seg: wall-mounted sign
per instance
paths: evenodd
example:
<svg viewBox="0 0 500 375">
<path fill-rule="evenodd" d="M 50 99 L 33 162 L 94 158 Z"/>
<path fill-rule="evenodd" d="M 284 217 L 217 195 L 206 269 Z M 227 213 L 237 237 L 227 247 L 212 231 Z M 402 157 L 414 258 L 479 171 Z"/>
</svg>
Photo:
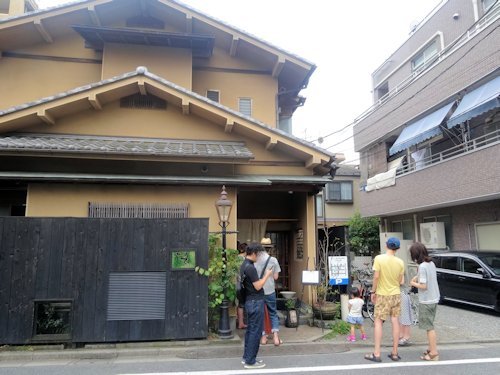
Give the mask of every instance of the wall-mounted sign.
<svg viewBox="0 0 500 375">
<path fill-rule="evenodd" d="M 329 274 L 329 285 L 348 285 L 349 281 L 348 268 L 348 263 L 347 256 L 328 256 Z"/>
<path fill-rule="evenodd" d="M 196 254 L 195 250 L 176 250 L 171 253 L 171 266 L 172 270 L 181 269 L 194 269 L 196 265 Z"/>
<path fill-rule="evenodd" d="M 302 229 L 298 229 L 295 234 L 296 254 L 295 259 L 297 260 L 301 260 L 303 259 L 304 251 L 304 244 L 303 231 Z"/>
</svg>

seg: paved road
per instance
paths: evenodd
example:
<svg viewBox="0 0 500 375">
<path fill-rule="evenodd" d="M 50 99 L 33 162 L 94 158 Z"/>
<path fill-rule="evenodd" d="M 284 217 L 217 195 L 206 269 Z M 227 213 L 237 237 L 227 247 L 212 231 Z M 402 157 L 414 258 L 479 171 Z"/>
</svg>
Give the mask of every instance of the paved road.
<svg viewBox="0 0 500 375">
<path fill-rule="evenodd" d="M 42 362 L 44 363 L 33 362 L 21 364 L 9 363 L 0 363 L 0 374 L 5 375 L 61 375 L 65 374 L 80 375 L 207 375 L 270 374 L 356 374 L 360 372 L 368 374 L 426 374 L 438 372 L 445 375 L 494 374 L 500 373 L 500 342 L 491 344 L 475 344 L 447 345 L 440 348 L 441 358 L 439 362 L 425 362 L 418 359 L 420 353 L 425 347 L 417 346 L 401 349 L 402 362 L 393 362 L 384 357 L 381 364 L 370 363 L 362 358 L 366 351 L 360 348 L 346 352 L 305 355 L 294 354 L 288 355 L 263 357 L 268 367 L 257 370 L 247 370 L 242 368 L 239 357 L 229 357 L 202 359 L 164 358 L 157 357 L 151 358 L 123 358 L 111 360 L 75 360 Z"/>
</svg>

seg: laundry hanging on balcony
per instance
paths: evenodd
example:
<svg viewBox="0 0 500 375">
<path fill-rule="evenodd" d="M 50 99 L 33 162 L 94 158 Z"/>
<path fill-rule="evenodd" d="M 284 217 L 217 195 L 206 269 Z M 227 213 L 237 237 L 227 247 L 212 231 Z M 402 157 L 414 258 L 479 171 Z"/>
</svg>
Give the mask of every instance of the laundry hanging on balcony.
<svg viewBox="0 0 500 375">
<path fill-rule="evenodd" d="M 468 93 L 463 97 L 460 103 L 447 123 L 447 127 L 451 128 L 455 126 L 491 110 L 500 107 L 500 76 Z"/>
<path fill-rule="evenodd" d="M 405 127 L 390 149 L 388 154 L 393 155 L 399 152 L 424 141 L 442 133 L 440 126 L 443 121 L 449 112 L 454 103 L 455 102 L 451 102 L 437 110 Z"/>
</svg>

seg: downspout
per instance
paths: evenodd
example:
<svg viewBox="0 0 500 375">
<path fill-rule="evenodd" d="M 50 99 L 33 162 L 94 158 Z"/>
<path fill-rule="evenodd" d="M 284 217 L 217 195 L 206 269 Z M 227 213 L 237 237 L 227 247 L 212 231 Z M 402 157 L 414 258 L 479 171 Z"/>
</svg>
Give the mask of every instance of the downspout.
<svg viewBox="0 0 500 375">
<path fill-rule="evenodd" d="M 473 6 L 474 18 L 474 22 L 477 22 L 479 18 L 478 9 L 478 1 L 476 0 L 472 0 Z"/>
<path fill-rule="evenodd" d="M 414 234 L 415 242 L 420 242 L 419 235 L 418 225 L 417 214 L 413 214 L 414 228 Z"/>
</svg>

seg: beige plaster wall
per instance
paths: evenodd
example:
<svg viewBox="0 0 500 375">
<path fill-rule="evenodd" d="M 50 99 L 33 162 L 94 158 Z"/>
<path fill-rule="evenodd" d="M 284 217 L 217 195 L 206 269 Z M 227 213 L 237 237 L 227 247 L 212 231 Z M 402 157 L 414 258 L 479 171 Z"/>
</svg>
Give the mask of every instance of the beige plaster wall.
<svg viewBox="0 0 500 375">
<path fill-rule="evenodd" d="M 220 91 L 220 103 L 237 111 L 238 109 L 239 98 L 252 98 L 252 117 L 261 121 L 274 128 L 276 127 L 276 95 L 278 88 L 278 81 L 269 75 L 259 74 L 253 74 L 241 72 L 220 72 L 195 70 L 193 73 L 193 91 L 201 95 L 206 96 L 207 90 L 216 90 Z"/>
<path fill-rule="evenodd" d="M 192 83 L 192 57 L 191 50 L 186 49 L 162 47 L 153 47 L 144 45 L 116 44 L 110 43 L 105 45 L 103 56 L 102 79 L 105 79 L 120 75 L 126 72 L 135 71 L 138 66 L 146 66 L 150 72 L 185 88 L 191 91 Z"/>
<path fill-rule="evenodd" d="M 189 203 L 190 217 L 197 218 L 209 218 L 209 231 L 214 232 L 220 231 L 215 205 L 215 201 L 220 197 L 221 187 L 159 186 L 101 185 L 67 184 L 29 184 L 27 199 L 26 216 L 33 217 L 88 217 L 88 202 L 117 203 L 144 203 L 148 204 L 155 203 L 161 204 L 170 203 Z M 233 203 L 233 207 L 228 228 L 229 232 L 236 230 L 236 220 L 237 210 L 236 189 L 227 188 L 228 197 Z M 228 236 L 228 246 L 235 248 L 236 244 L 236 236 Z"/>
<path fill-rule="evenodd" d="M 93 82 L 97 82 L 100 80 L 101 68 L 100 64 L 79 63 L 41 60 L 36 60 L 36 67 L 34 60 L 16 58 L 4 57 L 0 59 L 0 75 L 1 79 L 0 88 L 0 109 L 4 109 L 13 106 L 36 100 L 62 92 Z"/>
</svg>

